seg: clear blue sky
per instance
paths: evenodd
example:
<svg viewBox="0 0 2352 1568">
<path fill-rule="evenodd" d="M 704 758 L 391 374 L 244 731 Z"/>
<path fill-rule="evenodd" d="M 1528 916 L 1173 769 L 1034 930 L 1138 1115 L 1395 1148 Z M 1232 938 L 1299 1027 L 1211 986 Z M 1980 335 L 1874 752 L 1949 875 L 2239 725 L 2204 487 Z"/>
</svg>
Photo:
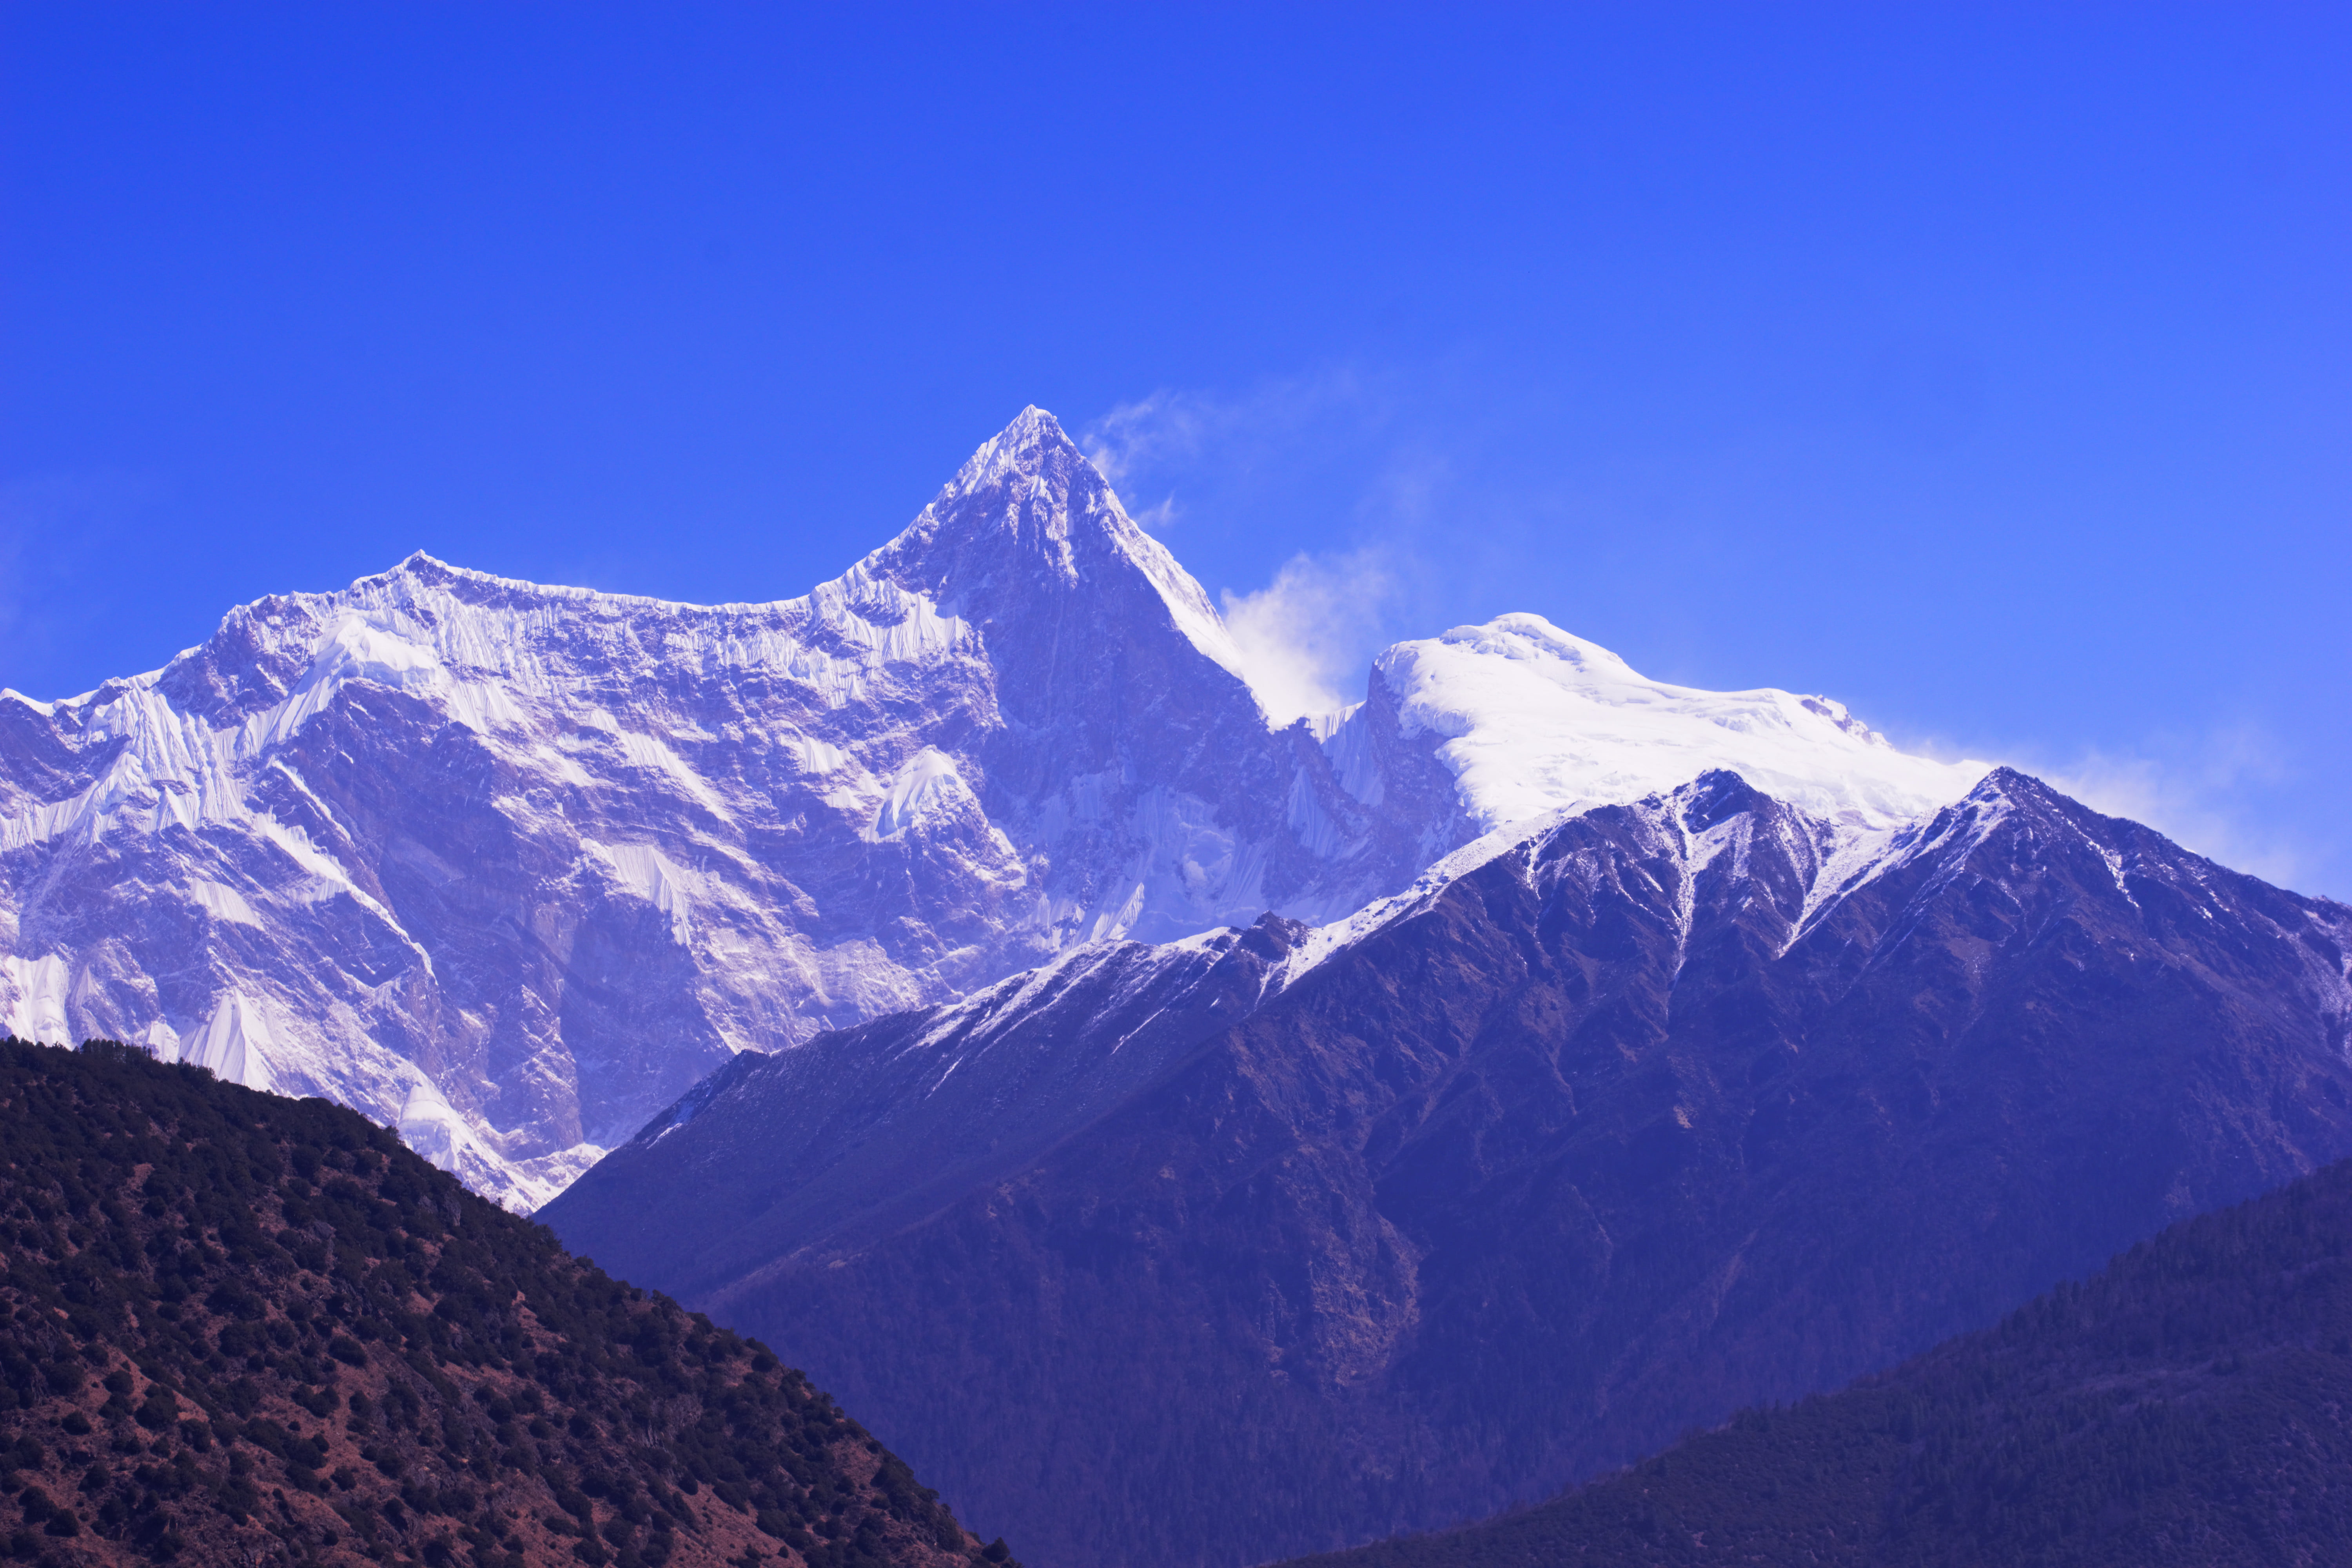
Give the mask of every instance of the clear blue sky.
<svg viewBox="0 0 2352 1568">
<path fill-rule="evenodd" d="M 0 26 L 0 683 L 51 698 L 163 662 L 236 604 L 278 589 L 334 587 L 419 549 L 496 573 L 705 601 L 799 594 L 898 528 L 975 444 L 1034 401 L 1118 458 L 1121 488 L 1213 592 L 1258 593 L 1296 556 L 1283 602 L 1323 608 L 1321 652 L 1344 686 L 1377 642 L 1517 608 L 1540 612 L 1668 679 L 1829 691 L 1906 743 L 2022 760 L 2292 886 L 2352 897 L 2352 8 L 2341 5 L 780 6 L 49 5 L 16 2 Z"/>
</svg>

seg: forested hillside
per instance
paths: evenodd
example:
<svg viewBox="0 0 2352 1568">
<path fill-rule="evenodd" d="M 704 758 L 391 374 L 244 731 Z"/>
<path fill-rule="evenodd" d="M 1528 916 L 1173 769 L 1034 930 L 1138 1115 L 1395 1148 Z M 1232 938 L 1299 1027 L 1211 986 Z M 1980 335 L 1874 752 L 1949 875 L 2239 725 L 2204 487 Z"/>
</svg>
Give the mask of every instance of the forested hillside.
<svg viewBox="0 0 2352 1568">
<path fill-rule="evenodd" d="M 72 1052 L 6 1041 L 0 1049 L 0 1534 L 11 1557 L 58 1563 L 420 1563 L 502 1568 L 546 1564 L 942 1564 L 1006 1561 L 1003 1543 L 983 1549 L 895 1458 L 770 1352 L 566 1254 L 548 1231 L 477 1198 L 361 1117 L 326 1102 L 265 1096 L 109 1043 Z"/>
<path fill-rule="evenodd" d="M 2179 1224 L 2126 1254 L 2096 1277 L 2045 1294 L 1991 1330 L 1956 1340 L 1883 1376 L 1787 1408 L 1749 1411 L 1625 1471 L 1540 1507 L 1465 1531 L 1297 1561 L 1294 1568 L 1531 1568 L 1542 1564 L 1919 1568 L 2274 1568 L 2352 1563 L 2352 1163 L 2342 1163 L 2248 1204 Z"/>
</svg>

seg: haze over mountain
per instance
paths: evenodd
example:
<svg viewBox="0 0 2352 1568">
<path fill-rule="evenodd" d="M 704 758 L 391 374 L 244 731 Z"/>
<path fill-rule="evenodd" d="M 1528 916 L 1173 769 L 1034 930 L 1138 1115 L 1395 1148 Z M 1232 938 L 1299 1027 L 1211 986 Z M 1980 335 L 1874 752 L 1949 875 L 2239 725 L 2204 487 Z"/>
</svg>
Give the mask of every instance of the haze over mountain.
<svg viewBox="0 0 2352 1568">
<path fill-rule="evenodd" d="M 1181 939 L 1277 912 L 1316 924 L 1342 918 L 1484 832 L 1563 808 L 1636 799 L 1726 766 L 1825 819 L 1847 848 L 1963 794 L 1983 771 L 1902 755 L 1830 700 L 1769 690 L 1711 695 L 1645 680 L 1605 651 L 1525 615 L 1387 649 L 1356 710 L 1276 730 L 1268 723 L 1213 606 L 1047 415 L 1031 408 L 981 449 L 900 536 L 802 599 L 697 607 L 489 578 L 419 555 L 339 593 L 276 595 L 231 613 L 213 638 L 157 670 L 55 704 L 0 695 L 0 1023 L 26 1038 L 123 1037 L 253 1086 L 325 1095 L 397 1125 L 412 1145 L 510 1206 L 534 1206 L 729 1058 L 957 996 L 1092 942 Z"/>
</svg>

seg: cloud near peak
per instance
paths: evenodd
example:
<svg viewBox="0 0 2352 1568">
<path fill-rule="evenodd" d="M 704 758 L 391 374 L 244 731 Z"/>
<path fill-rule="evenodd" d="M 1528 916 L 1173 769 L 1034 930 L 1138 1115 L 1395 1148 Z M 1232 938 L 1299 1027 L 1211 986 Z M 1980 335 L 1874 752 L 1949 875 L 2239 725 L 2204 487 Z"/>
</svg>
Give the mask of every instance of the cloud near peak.
<svg viewBox="0 0 2352 1568">
<path fill-rule="evenodd" d="M 1356 684 L 1380 641 L 1382 616 L 1396 589 L 1396 578 L 1381 551 L 1368 550 L 1335 556 L 1295 555 L 1279 569 L 1269 584 L 1250 594 L 1222 594 L 1224 620 L 1244 659 L 1246 677 L 1272 721 L 1282 726 L 1301 717 L 1334 711 L 1355 700 Z"/>
</svg>

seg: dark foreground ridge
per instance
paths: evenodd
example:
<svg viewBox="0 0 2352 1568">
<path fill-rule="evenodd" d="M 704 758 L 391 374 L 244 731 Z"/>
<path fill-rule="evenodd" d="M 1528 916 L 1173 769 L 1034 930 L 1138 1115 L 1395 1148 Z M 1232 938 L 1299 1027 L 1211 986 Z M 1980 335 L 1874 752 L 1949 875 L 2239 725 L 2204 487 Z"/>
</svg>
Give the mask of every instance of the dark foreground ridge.
<svg viewBox="0 0 2352 1568">
<path fill-rule="evenodd" d="M 2245 1200 L 2352 1153 L 2346 970 L 2352 910 L 2272 889 L 2002 770 L 1850 878 L 1822 862 L 1832 827 L 1719 772 L 1650 801 L 1584 812 L 1455 877 L 1307 968 L 1294 963 L 1302 931 L 1276 920 L 1213 946 L 1072 959 L 951 1011 L 882 1020 L 729 1068 L 539 1213 L 571 1246 L 788 1352 L 967 1514 L 1008 1530 L 1046 1568 L 1233 1568 L 1469 1522 L 1605 1474 L 1742 1409 L 1832 1391 L 1976 1330 L 2181 1219 Z"/>
<path fill-rule="evenodd" d="M 2042 1295 L 1991 1330 L 1956 1340 L 1885 1375 L 1779 1410 L 1748 1410 L 1727 1426 L 1539 1508 L 1459 1531 L 1297 1560 L 1293 1568 L 1529 1568 L 1533 1565 L 1860 1565 L 1901 1568 L 2134 1568 L 2160 1564 L 2257 1568 L 2352 1563 L 2352 1163 L 2340 1163 L 2249 1204 L 2180 1224 L 2131 1250 L 2094 1279 Z"/>
<path fill-rule="evenodd" d="M 564 1253 L 550 1232 L 475 1197 L 360 1116 L 325 1102 L 265 1096 L 106 1042 L 68 1050 L 0 1042 L 0 1537 L 9 1556 L 47 1563 L 355 1564 L 363 1561 L 504 1568 L 547 1564 L 954 1564 L 1005 1562 L 1003 1543 L 983 1549 L 894 1457 L 769 1351 Z"/>
</svg>

